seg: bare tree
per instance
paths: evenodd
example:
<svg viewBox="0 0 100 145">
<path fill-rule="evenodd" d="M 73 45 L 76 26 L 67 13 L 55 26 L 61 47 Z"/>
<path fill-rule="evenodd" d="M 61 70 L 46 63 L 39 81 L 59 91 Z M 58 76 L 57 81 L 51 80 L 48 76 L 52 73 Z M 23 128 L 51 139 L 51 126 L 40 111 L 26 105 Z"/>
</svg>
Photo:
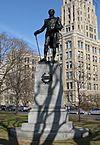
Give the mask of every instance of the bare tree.
<svg viewBox="0 0 100 145">
<path fill-rule="evenodd" d="M 18 105 L 20 100 L 22 99 L 25 105 L 27 101 L 32 99 L 34 90 L 34 75 L 32 72 L 32 68 L 28 67 L 30 66 L 24 63 L 26 62 L 24 60 L 27 55 L 31 55 L 32 57 L 37 54 L 34 52 L 36 51 L 32 51 L 27 44 L 23 41 L 15 38 L 11 38 L 5 34 L 1 34 L 0 37 L 0 96 L 4 94 L 6 98 L 8 98 L 11 100 L 13 100 L 14 97 L 14 100 L 17 107 Z"/>
<path fill-rule="evenodd" d="M 7 88 L 8 86 L 10 87 L 9 92 L 9 94 L 12 94 L 16 107 L 16 114 L 18 111 L 18 106 L 20 102 L 24 104 L 24 105 L 27 104 L 28 101 L 33 98 L 34 88 L 34 78 L 32 76 L 32 68 L 30 68 L 29 64 L 26 64 L 25 62 L 25 58 L 26 56 L 31 54 L 32 53 L 31 51 L 26 49 L 26 47 L 24 48 L 25 47 L 21 47 L 18 49 L 13 49 L 9 55 L 8 59 L 13 60 L 13 58 L 15 62 L 14 65 L 13 69 L 10 71 L 9 72 L 7 76 L 6 77 L 6 84 Z"/>
<path fill-rule="evenodd" d="M 6 60 L 7 57 L 9 53 L 13 46 L 12 40 L 11 39 L 8 35 L 4 34 L 0 34 L 0 97 L 1 97 L 3 92 L 8 89 L 6 88 L 5 83 L 6 76 L 10 70 L 11 70 L 13 65 L 13 60 L 11 63 L 7 61 Z"/>
</svg>

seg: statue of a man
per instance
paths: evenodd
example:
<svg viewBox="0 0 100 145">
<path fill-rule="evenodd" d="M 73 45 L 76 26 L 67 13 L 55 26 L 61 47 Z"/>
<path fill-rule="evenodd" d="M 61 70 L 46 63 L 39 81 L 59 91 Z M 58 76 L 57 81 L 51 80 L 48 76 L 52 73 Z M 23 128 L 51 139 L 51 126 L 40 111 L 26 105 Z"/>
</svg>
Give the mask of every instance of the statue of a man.
<svg viewBox="0 0 100 145">
<path fill-rule="evenodd" d="M 59 47 L 59 32 L 62 28 L 63 27 L 61 23 L 61 21 L 59 17 L 55 17 L 54 15 L 55 13 L 54 9 L 50 9 L 48 12 L 49 16 L 49 18 L 44 20 L 44 23 L 42 27 L 38 30 L 34 32 L 34 34 L 35 36 L 40 33 L 44 31 L 46 29 L 45 39 L 44 50 L 44 59 L 42 60 L 46 61 L 47 53 L 49 48 L 52 48 L 53 49 L 52 53 L 52 57 L 53 61 L 54 61 L 56 53 L 56 48 Z"/>
</svg>

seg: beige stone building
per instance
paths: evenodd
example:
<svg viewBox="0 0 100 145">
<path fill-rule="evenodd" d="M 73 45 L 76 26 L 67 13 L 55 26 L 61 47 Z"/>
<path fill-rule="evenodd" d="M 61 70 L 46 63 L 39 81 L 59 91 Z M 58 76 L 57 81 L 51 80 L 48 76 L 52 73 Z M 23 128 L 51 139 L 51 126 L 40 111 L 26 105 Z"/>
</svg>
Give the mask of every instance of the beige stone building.
<svg viewBox="0 0 100 145">
<path fill-rule="evenodd" d="M 95 6 L 93 4 L 93 0 L 86 0 L 88 1 L 82 0 L 63 0 L 63 2 L 61 16 L 63 27 L 63 29 L 61 33 L 62 35 L 60 42 L 59 49 L 57 49 L 57 52 L 56 59 L 63 63 L 63 74 L 64 86 L 65 98 L 67 95 L 67 98 L 73 102 L 77 102 L 78 100 L 77 87 L 76 83 L 77 81 L 81 82 L 80 88 L 80 92 L 85 94 L 88 95 L 92 95 L 92 97 L 100 96 L 100 42 L 98 39 L 98 27 L 97 18 L 95 10 Z M 83 78 L 79 78 L 80 73 L 82 76 L 83 73 L 84 77 Z M 50 60 L 50 55 L 49 58 Z"/>
</svg>

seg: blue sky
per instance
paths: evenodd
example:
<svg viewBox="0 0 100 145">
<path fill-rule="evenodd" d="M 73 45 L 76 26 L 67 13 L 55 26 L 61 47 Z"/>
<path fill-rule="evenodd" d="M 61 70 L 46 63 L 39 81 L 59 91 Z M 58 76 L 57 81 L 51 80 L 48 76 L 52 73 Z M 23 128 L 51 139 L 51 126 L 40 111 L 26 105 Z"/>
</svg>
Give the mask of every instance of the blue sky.
<svg viewBox="0 0 100 145">
<path fill-rule="evenodd" d="M 14 36 L 18 38 L 20 38 L 26 41 L 30 44 L 32 48 L 36 48 L 36 44 L 34 34 L 33 36 L 33 32 L 41 27 L 43 23 L 44 19 L 48 17 L 48 11 L 50 8 L 54 8 L 56 12 L 55 14 L 56 16 L 60 16 L 61 14 L 61 10 L 62 0 L 0 0 L 0 33 L 3 32 L 5 32 L 12 36 Z M 40 47 L 43 48 L 44 40 L 44 33 L 43 33 L 38 36 L 38 38 Z M 100 6 L 98 2 L 96 5 L 97 16 L 98 15 L 99 17 L 100 11 Z M 100 17 L 98 20 L 100 26 Z M 99 29 L 99 33 L 100 35 L 100 31 Z M 99 0 L 94 0 L 97 1 Z M 100 39 L 100 36 L 99 37 Z"/>
<path fill-rule="evenodd" d="M 18 38 L 21 38 L 31 44 L 31 47 L 36 48 L 36 43 L 34 35 L 33 36 L 34 31 L 38 29 L 42 26 L 44 19 L 48 17 L 48 11 L 50 8 L 54 8 L 56 13 L 54 14 L 57 16 L 61 15 L 61 10 L 62 0 L 0 0 L 0 33 L 3 32 L 7 32 L 9 35 L 14 36 Z M 42 34 L 38 35 L 39 44 L 43 49 L 44 34 L 43 32 Z"/>
</svg>

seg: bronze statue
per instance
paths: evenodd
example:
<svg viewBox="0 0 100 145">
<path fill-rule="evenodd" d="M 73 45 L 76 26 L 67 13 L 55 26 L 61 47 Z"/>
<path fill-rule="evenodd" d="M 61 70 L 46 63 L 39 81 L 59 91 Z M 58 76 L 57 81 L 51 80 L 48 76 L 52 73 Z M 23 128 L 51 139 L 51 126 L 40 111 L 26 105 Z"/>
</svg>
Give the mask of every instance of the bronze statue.
<svg viewBox="0 0 100 145">
<path fill-rule="evenodd" d="M 54 61 L 56 53 L 56 48 L 59 47 L 59 32 L 62 28 L 63 27 L 61 23 L 61 21 L 59 17 L 55 17 L 54 15 L 55 13 L 54 9 L 50 9 L 48 12 L 49 16 L 49 18 L 44 20 L 44 25 L 38 30 L 34 32 L 34 34 L 35 36 L 40 33 L 44 31 L 46 29 L 45 39 L 44 50 L 44 59 L 42 60 L 46 61 L 47 53 L 49 48 L 52 48 L 53 50 L 52 57 L 53 61 Z"/>
</svg>

